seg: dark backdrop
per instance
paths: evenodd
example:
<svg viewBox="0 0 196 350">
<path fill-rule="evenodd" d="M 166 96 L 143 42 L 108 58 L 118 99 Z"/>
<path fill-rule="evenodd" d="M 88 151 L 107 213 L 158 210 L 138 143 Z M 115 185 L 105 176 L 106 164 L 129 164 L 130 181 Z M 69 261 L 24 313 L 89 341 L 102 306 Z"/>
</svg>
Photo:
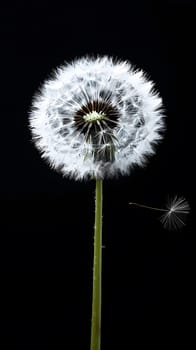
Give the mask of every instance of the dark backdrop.
<svg viewBox="0 0 196 350">
<path fill-rule="evenodd" d="M 17 1 L 1 5 L 1 97 L 0 101 L 1 127 L 0 230 L 0 285 L 1 292 L 0 307 L 1 331 L 9 343 L 12 338 L 15 348 L 36 349 L 89 349 L 91 308 L 94 207 L 94 182 L 77 182 L 63 178 L 48 167 L 32 144 L 28 124 L 28 113 L 34 93 L 53 68 L 63 63 L 86 54 L 105 54 L 129 60 L 149 74 L 163 98 L 167 116 L 167 134 L 146 168 L 138 168 L 129 176 L 104 182 L 103 278 L 103 302 L 102 349 L 135 349 L 144 346 L 160 348 L 162 344 L 178 345 L 190 341 L 193 334 L 193 245 L 194 183 L 193 166 L 195 157 L 194 132 L 195 124 L 193 68 L 194 35 L 196 10 L 195 1 L 177 0 L 110 2 L 93 1 L 89 2 L 65 2 L 29 1 Z M 164 206 L 167 195 L 182 194 L 190 203 L 192 210 L 186 228 L 179 232 L 168 232 L 163 229 L 155 213 L 128 206 L 130 200 L 155 206 Z"/>
</svg>

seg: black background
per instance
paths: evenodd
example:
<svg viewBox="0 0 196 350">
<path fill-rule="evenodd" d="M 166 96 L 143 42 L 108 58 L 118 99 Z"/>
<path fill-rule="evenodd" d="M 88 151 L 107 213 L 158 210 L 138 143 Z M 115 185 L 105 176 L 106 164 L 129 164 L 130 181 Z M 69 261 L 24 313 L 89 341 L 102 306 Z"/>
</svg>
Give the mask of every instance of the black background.
<svg viewBox="0 0 196 350">
<path fill-rule="evenodd" d="M 1 333 L 8 340 L 4 348 L 47 349 L 89 349 L 90 335 L 93 245 L 94 199 L 94 183 L 64 179 L 48 167 L 32 144 L 28 124 L 28 118 L 32 97 L 44 79 L 48 77 L 52 69 L 66 61 L 88 54 L 105 54 L 129 60 L 149 74 L 163 98 L 167 116 L 167 131 L 163 141 L 145 168 L 138 168 L 128 176 L 104 182 L 103 285 L 102 349 L 136 349 L 144 346 L 159 348 L 164 344 L 172 346 L 190 342 L 193 335 L 193 256 L 194 177 L 195 141 L 193 62 L 195 19 L 196 11 L 195 1 L 183 0 L 96 2 L 65 2 L 32 1 L 8 2 L 1 6 L 1 97 L 0 102 L 1 126 L 0 228 L 0 286 L 1 292 L 0 305 Z M 190 203 L 192 209 L 186 228 L 179 232 L 168 232 L 163 229 L 155 213 L 128 206 L 130 201 L 156 206 L 163 206 L 168 195 L 184 195 Z M 10 348 L 10 339 L 15 343 Z"/>
</svg>

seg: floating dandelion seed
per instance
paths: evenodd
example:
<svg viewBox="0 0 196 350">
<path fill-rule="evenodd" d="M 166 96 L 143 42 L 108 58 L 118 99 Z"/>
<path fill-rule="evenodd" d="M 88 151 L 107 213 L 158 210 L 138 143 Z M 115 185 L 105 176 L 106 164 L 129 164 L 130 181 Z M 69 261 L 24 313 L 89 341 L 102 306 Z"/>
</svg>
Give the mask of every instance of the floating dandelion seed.
<svg viewBox="0 0 196 350">
<path fill-rule="evenodd" d="M 114 60 L 106 56 L 94 58 L 88 56 L 62 66 L 55 71 L 54 77 L 45 82 L 38 93 L 34 98 L 30 118 L 30 125 L 35 143 L 44 158 L 48 160 L 49 164 L 64 175 L 78 179 L 111 177 L 120 174 L 128 174 L 132 166 L 136 164 L 141 165 L 145 163 L 148 156 L 154 153 L 154 146 L 162 137 L 161 133 L 164 129 L 162 106 L 162 100 L 153 89 L 154 85 L 152 81 L 147 80 L 142 70 L 135 70 L 130 63 Z"/>
<path fill-rule="evenodd" d="M 169 200 L 167 205 L 167 209 L 148 206 L 136 203 L 129 203 L 130 205 L 134 205 L 136 206 L 145 208 L 162 212 L 164 212 L 164 213 L 160 218 L 160 220 L 163 225 L 165 229 L 173 230 L 174 229 L 178 229 L 182 228 L 185 224 L 187 216 L 188 215 L 190 211 L 190 207 L 188 202 L 185 198 L 176 196 L 173 199 Z"/>
<path fill-rule="evenodd" d="M 162 215 L 160 219 L 164 226 L 166 228 L 170 230 L 175 229 L 179 229 L 185 226 L 187 215 L 190 211 L 190 207 L 188 202 L 185 198 L 181 197 L 175 196 L 175 198 L 168 201 L 167 207 L 167 211 Z"/>
</svg>

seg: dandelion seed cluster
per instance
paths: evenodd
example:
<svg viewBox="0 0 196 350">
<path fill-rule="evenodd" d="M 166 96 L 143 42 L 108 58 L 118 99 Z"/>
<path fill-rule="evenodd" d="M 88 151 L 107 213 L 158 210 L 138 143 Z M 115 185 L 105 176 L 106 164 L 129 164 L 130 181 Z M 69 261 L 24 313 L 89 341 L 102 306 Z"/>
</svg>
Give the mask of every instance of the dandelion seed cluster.
<svg viewBox="0 0 196 350">
<path fill-rule="evenodd" d="M 129 62 L 117 60 L 107 56 L 99 57 L 86 57 L 65 64 L 56 70 L 51 78 L 44 82 L 39 92 L 35 95 L 30 116 L 30 125 L 35 143 L 44 158 L 48 160 L 51 166 L 65 175 L 76 179 L 113 177 L 118 174 L 128 174 L 134 165 L 144 165 L 148 156 L 154 153 L 154 145 L 161 139 L 164 128 L 164 117 L 162 109 L 162 100 L 157 92 L 155 92 L 153 82 L 148 80 L 142 70 L 135 70 Z"/>
</svg>

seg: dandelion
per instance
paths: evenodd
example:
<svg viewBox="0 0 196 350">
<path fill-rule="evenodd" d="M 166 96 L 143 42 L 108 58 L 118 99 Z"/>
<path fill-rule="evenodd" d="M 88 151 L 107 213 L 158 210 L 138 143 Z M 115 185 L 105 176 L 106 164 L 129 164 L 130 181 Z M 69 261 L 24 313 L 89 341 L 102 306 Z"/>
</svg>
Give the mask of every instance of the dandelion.
<svg viewBox="0 0 196 350">
<path fill-rule="evenodd" d="M 101 332 L 101 285 L 102 251 L 102 180 L 107 177 L 112 177 L 121 174 L 128 174 L 135 165 L 144 165 L 148 157 L 154 153 L 157 142 L 161 140 L 164 127 L 164 116 L 162 108 L 162 100 L 154 88 L 153 82 L 147 79 L 142 70 L 135 69 L 129 62 L 117 60 L 107 56 L 99 57 L 86 57 L 75 60 L 71 64 L 66 63 L 56 70 L 51 78 L 44 82 L 39 92 L 35 95 L 32 105 L 29 122 L 35 144 L 40 151 L 43 158 L 47 160 L 51 167 L 57 170 L 63 175 L 78 180 L 96 178 L 95 219 L 94 246 L 92 319 L 91 330 L 91 350 L 100 350 Z"/>
<path fill-rule="evenodd" d="M 42 155 L 54 169 L 61 172 L 64 176 L 68 176 L 76 179 L 97 178 L 101 179 L 122 174 L 128 174 L 135 164 L 144 165 L 148 156 L 154 153 L 154 146 L 162 137 L 164 127 L 162 107 L 162 100 L 154 89 L 154 84 L 146 78 L 142 70 L 135 70 L 130 63 L 122 61 L 116 61 L 105 56 L 94 58 L 86 57 L 74 61 L 70 64 L 66 64 L 57 69 L 51 78 L 44 83 L 39 92 L 35 95 L 30 116 L 30 125 L 35 143 Z"/>
<path fill-rule="evenodd" d="M 165 208 L 158 208 L 140 204 L 136 203 L 130 203 L 128 204 L 132 205 L 161 212 L 163 212 L 163 214 L 160 218 L 161 223 L 163 224 L 164 228 L 170 230 L 177 229 L 181 229 L 185 224 L 188 215 L 190 211 L 190 207 L 188 202 L 184 197 L 180 197 L 176 196 L 174 198 L 169 200 L 166 206 L 166 210 Z"/>
</svg>

